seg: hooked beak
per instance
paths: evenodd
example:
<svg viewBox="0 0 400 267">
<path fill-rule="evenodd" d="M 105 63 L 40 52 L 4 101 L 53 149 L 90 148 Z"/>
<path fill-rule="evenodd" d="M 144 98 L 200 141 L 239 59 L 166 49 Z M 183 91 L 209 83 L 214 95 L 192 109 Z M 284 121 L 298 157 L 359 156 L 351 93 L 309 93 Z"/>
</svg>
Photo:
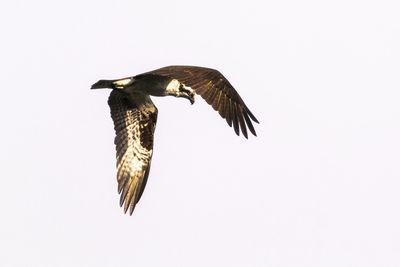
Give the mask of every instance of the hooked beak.
<svg viewBox="0 0 400 267">
<path fill-rule="evenodd" d="M 195 101 L 195 91 L 189 87 L 187 87 L 183 85 L 179 88 L 180 90 L 180 96 L 189 100 L 191 103 L 193 105 Z"/>
<path fill-rule="evenodd" d="M 181 96 L 189 100 L 192 105 L 194 104 L 195 100 L 194 94 L 186 94 L 188 95 L 184 94 Z"/>
</svg>

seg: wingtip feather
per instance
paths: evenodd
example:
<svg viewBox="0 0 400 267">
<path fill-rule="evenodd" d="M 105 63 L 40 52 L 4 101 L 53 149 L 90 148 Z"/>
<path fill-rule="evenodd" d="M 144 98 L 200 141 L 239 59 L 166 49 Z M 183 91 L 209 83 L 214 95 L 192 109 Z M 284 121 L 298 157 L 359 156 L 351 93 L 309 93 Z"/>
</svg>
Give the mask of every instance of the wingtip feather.
<svg viewBox="0 0 400 267">
<path fill-rule="evenodd" d="M 243 115 L 246 122 L 247 126 L 252 134 L 255 136 L 257 136 L 256 132 L 248 115 L 246 112 L 243 112 Z"/>
</svg>

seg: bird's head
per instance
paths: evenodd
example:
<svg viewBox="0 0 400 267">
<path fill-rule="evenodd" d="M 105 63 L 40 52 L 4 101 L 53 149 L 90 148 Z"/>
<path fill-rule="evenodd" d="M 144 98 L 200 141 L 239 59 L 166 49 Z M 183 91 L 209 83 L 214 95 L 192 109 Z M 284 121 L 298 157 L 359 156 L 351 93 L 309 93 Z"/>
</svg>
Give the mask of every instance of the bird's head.
<svg viewBox="0 0 400 267">
<path fill-rule="evenodd" d="M 125 78 L 116 80 L 100 80 L 91 86 L 91 89 L 101 89 L 105 88 L 114 89 L 124 89 L 129 86 L 132 85 L 135 79 L 132 77 L 127 77 L 129 78 Z"/>
<path fill-rule="evenodd" d="M 179 97 L 183 97 L 189 100 L 191 103 L 193 105 L 195 101 L 195 92 L 192 88 L 184 86 L 182 83 L 181 86 L 179 88 L 179 93 L 180 93 Z"/>
<path fill-rule="evenodd" d="M 172 95 L 178 97 L 182 97 L 187 99 L 192 103 L 190 104 L 194 104 L 195 100 L 195 91 L 191 88 L 186 86 L 182 83 L 175 79 L 174 79 L 170 81 L 165 90 L 166 94 L 168 95 Z"/>
</svg>

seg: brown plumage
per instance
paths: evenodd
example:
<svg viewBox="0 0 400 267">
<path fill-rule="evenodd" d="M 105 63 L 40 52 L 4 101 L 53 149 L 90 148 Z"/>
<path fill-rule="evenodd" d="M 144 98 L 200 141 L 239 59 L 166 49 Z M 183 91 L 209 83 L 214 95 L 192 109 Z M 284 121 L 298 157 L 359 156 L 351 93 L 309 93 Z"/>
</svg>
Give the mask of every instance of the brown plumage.
<svg viewBox="0 0 400 267">
<path fill-rule="evenodd" d="M 236 135 L 239 135 L 239 126 L 243 134 L 247 139 L 247 126 L 252 134 L 256 136 L 256 132 L 252 124 L 251 120 L 257 123 L 260 123 L 258 121 L 245 104 L 244 102 L 237 92 L 230 83 L 218 70 L 207 68 L 192 66 L 168 66 L 145 73 L 171 77 L 192 88 L 196 93 L 200 95 L 226 120 L 229 126 L 232 126 L 232 121 Z"/>
<path fill-rule="evenodd" d="M 241 130 L 243 136 L 248 137 L 247 128 L 253 135 L 257 135 L 251 121 L 258 123 L 258 121 L 245 104 L 239 95 L 226 78 L 217 70 L 206 68 L 190 66 L 169 66 L 132 77 L 114 80 L 101 80 L 92 85 L 92 89 L 105 88 L 113 89 L 108 100 L 116 134 L 115 141 L 116 148 L 117 166 L 118 194 L 120 193 L 120 205 L 124 207 L 124 212 L 132 213 L 144 190 L 149 174 L 153 149 L 153 142 L 158 110 L 150 100 L 150 95 L 157 96 L 173 96 L 187 98 L 193 105 L 195 93 L 202 96 L 227 122 L 229 126 L 234 128 L 235 133 L 239 135 Z"/>
<path fill-rule="evenodd" d="M 114 122 L 114 128 L 116 133 L 115 142 L 116 145 L 118 191 L 121 195 L 120 200 L 121 207 L 125 202 L 124 211 L 127 212 L 129 206 L 131 215 L 144 190 L 146 184 L 150 169 L 153 147 L 153 140 L 158 111 L 148 96 L 138 94 L 136 98 L 127 98 L 119 91 L 113 90 L 110 95 L 108 102 L 111 110 L 111 115 Z"/>
</svg>

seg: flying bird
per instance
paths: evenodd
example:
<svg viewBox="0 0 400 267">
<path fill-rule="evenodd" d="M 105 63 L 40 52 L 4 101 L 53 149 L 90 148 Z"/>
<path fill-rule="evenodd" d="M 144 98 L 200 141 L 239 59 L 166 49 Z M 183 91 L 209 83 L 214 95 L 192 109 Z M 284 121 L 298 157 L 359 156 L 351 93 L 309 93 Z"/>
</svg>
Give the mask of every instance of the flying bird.
<svg viewBox="0 0 400 267">
<path fill-rule="evenodd" d="M 214 69 L 194 66 L 169 66 L 134 76 L 115 80 L 100 80 L 92 85 L 91 89 L 108 88 L 112 90 L 108 100 L 116 134 L 115 141 L 116 148 L 118 191 L 120 198 L 120 206 L 124 206 L 124 213 L 128 210 L 132 214 L 136 205 L 142 196 L 149 174 L 153 149 L 153 142 L 158 110 L 151 100 L 150 96 L 171 96 L 187 98 L 193 105 L 196 93 L 203 97 L 227 122 L 229 126 L 234 128 L 235 133 L 239 136 L 241 131 L 244 137 L 248 137 L 247 129 L 256 137 L 256 132 L 251 121 L 259 123 L 255 116 L 253 115 L 237 92 L 226 78 L 218 71 Z"/>
</svg>

